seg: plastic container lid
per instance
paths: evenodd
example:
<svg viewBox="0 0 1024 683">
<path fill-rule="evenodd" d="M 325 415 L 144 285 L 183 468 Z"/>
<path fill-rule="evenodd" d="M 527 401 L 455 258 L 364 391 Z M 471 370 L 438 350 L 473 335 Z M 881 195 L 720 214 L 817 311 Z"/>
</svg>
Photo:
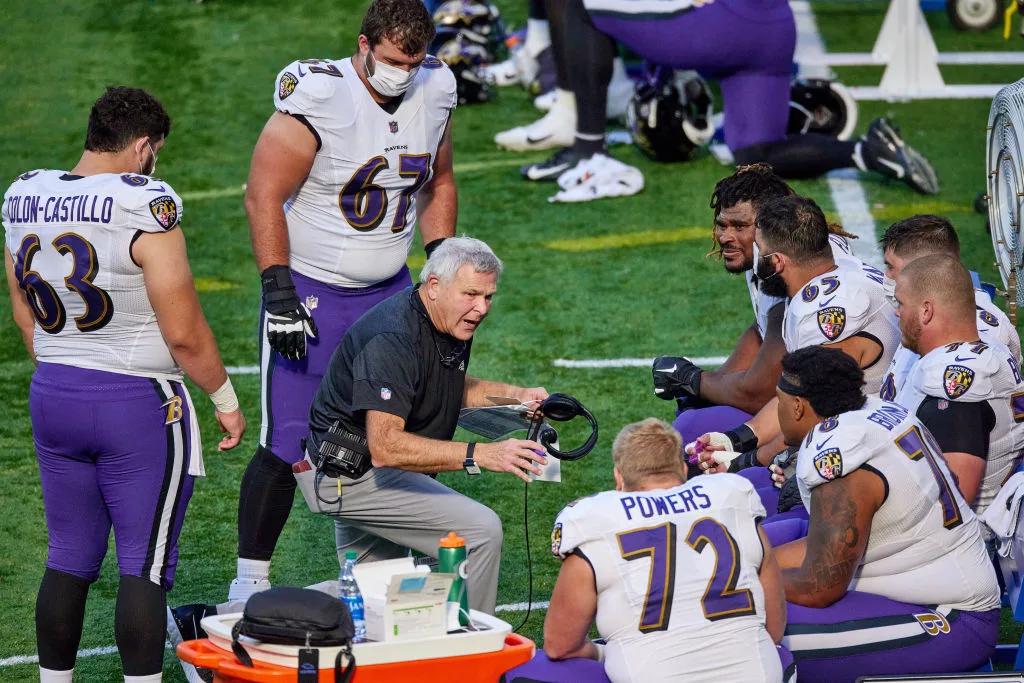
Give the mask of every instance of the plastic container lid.
<svg viewBox="0 0 1024 683">
<path fill-rule="evenodd" d="M 447 537 L 440 539 L 440 547 L 445 548 L 465 547 L 466 543 L 464 538 L 458 537 L 455 531 L 450 531 Z"/>
<path fill-rule="evenodd" d="M 346 552 L 346 559 L 349 560 L 356 560 L 358 556 L 358 555 L 357 551 L 353 550 L 349 550 L 347 551 Z"/>
</svg>

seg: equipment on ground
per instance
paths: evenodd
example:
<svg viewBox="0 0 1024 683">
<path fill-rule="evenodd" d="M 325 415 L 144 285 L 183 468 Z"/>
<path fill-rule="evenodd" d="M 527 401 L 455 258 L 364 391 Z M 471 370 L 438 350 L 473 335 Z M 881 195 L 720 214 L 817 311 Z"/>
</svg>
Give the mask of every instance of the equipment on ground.
<svg viewBox="0 0 1024 683">
<path fill-rule="evenodd" d="M 627 106 L 626 115 L 627 126 L 635 143 L 644 154 L 657 161 L 669 162 L 690 160 L 709 143 L 715 131 L 712 121 L 713 101 L 706 83 L 695 71 L 673 71 L 664 67 L 654 67 L 636 86 L 634 95 Z"/>
</svg>

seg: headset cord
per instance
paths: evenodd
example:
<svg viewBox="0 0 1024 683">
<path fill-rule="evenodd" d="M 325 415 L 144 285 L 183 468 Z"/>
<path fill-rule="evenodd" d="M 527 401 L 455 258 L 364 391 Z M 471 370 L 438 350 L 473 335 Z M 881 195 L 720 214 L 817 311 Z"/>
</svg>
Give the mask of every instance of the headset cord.
<svg viewBox="0 0 1024 683">
<path fill-rule="evenodd" d="M 524 482 L 524 532 L 528 572 L 528 595 L 526 612 L 519 624 L 512 631 L 518 633 L 528 620 L 530 616 L 532 608 L 532 564 L 530 547 L 529 532 L 528 497 L 529 484 Z"/>
</svg>

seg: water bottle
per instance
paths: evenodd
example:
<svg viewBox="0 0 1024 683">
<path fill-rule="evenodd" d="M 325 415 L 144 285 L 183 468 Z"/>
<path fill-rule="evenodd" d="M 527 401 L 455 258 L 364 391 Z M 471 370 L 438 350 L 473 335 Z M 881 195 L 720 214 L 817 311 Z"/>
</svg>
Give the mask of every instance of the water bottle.
<svg viewBox="0 0 1024 683">
<path fill-rule="evenodd" d="M 455 575 L 455 579 L 452 585 L 448 596 L 449 610 L 458 609 L 458 622 L 464 626 L 469 623 L 468 600 L 466 588 L 466 577 L 467 567 L 466 563 L 467 553 L 465 540 L 452 531 L 444 538 L 440 540 L 438 557 L 439 571 L 443 573 L 450 573 Z"/>
<path fill-rule="evenodd" d="M 354 625 L 354 635 L 353 642 L 362 642 L 366 640 L 366 632 L 364 602 L 353 572 L 357 557 L 357 552 L 349 549 L 346 553 L 346 561 L 339 577 L 340 597 L 345 603 L 352 617 Z"/>
</svg>

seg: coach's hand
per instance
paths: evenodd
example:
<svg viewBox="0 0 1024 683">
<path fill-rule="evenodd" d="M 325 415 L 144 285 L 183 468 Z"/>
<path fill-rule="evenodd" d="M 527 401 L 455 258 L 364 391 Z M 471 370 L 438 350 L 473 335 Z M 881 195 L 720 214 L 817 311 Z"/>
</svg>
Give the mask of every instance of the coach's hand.
<svg viewBox="0 0 1024 683">
<path fill-rule="evenodd" d="M 225 434 L 218 445 L 218 451 L 224 451 L 232 449 L 240 443 L 246 428 L 246 422 L 240 408 L 226 414 L 215 410 L 215 415 L 221 432 Z"/>
<path fill-rule="evenodd" d="M 487 470 L 497 472 L 508 472 L 514 474 L 528 483 L 531 481 L 528 472 L 539 476 L 541 471 L 537 464 L 544 465 L 546 461 L 544 446 L 535 441 L 519 439 L 509 439 L 504 441 L 477 445 L 474 455 L 476 461 L 479 466 Z"/>
<path fill-rule="evenodd" d="M 318 336 L 317 327 L 307 307 L 299 301 L 289 268 L 283 265 L 276 265 L 266 268 L 261 275 L 264 307 L 266 311 L 266 335 L 270 348 L 289 360 L 300 360 L 306 356 L 307 336 L 314 338 Z"/>
<path fill-rule="evenodd" d="M 685 397 L 696 398 L 700 396 L 700 383 L 703 370 L 684 357 L 678 357 L 662 356 L 654 361 L 652 371 L 655 396 L 667 400 Z"/>
</svg>

